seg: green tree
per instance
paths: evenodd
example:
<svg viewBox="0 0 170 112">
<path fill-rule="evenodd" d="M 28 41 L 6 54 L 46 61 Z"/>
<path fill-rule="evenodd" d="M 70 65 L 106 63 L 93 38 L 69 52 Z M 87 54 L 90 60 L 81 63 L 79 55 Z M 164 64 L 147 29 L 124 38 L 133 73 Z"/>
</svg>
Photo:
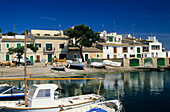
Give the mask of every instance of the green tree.
<svg viewBox="0 0 170 112">
<path fill-rule="evenodd" d="M 12 48 L 8 48 L 8 50 L 7 54 L 10 54 L 11 55 L 15 53 L 17 54 L 19 60 L 19 64 L 20 62 L 21 56 L 23 55 L 25 50 L 24 47 L 25 46 L 20 46 L 22 47 L 17 48 L 19 47 L 15 48 L 11 47 Z"/>
<path fill-rule="evenodd" d="M 17 35 L 17 33 L 10 31 L 7 32 L 9 33 L 4 33 L 3 35 L 13 36 Z"/>
<path fill-rule="evenodd" d="M 0 34 L 1 32 L 1 27 L 0 29 Z"/>
<path fill-rule="evenodd" d="M 82 48 L 83 46 L 86 47 L 90 47 L 100 39 L 99 33 L 94 33 L 94 31 L 90 28 L 87 26 L 83 24 L 82 25 L 78 25 L 71 29 L 68 29 L 67 34 L 70 38 L 74 38 L 75 40 L 75 45 L 79 47 L 80 52 L 83 63 L 84 61 L 84 60 L 82 52 Z"/>
<path fill-rule="evenodd" d="M 36 59 L 36 53 L 39 49 L 38 46 L 37 46 L 33 43 L 31 44 L 27 44 L 27 47 L 31 49 L 34 53 L 35 61 Z"/>
</svg>

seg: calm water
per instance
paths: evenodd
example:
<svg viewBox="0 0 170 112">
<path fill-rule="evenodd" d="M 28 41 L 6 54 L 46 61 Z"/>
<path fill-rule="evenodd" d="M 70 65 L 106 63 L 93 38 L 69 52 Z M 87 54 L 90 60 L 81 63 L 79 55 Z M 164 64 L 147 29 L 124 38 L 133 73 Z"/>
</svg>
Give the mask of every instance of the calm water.
<svg viewBox="0 0 170 112">
<path fill-rule="evenodd" d="M 125 108 L 126 112 L 170 112 L 170 71 L 161 72 L 157 72 L 153 71 L 155 72 L 137 72 L 133 73 L 115 74 L 107 74 L 103 75 L 89 76 L 90 77 L 98 77 L 109 78 L 102 81 L 102 83 L 100 93 L 103 96 L 108 100 L 115 99 L 117 99 L 117 91 L 121 92 L 120 93 L 120 98 Z M 65 89 L 65 92 L 60 95 L 60 97 L 72 96 L 77 95 L 92 93 L 97 93 L 100 81 L 98 80 L 81 80 L 77 81 L 30 81 L 28 82 L 28 86 L 29 88 L 32 84 L 47 83 L 54 83 L 59 85 L 59 87 Z M 0 83 L 7 83 L 11 85 L 14 85 L 18 87 L 20 87 L 25 83 L 22 81 L 1 81 Z M 115 82 L 119 83 L 117 84 L 119 85 L 115 85 Z"/>
</svg>

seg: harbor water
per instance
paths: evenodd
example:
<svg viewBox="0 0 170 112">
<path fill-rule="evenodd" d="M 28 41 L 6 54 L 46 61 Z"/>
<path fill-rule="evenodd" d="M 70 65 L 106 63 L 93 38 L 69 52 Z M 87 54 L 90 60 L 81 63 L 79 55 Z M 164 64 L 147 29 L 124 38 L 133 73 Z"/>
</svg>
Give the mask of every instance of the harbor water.
<svg viewBox="0 0 170 112">
<path fill-rule="evenodd" d="M 104 96 L 106 100 L 108 100 L 117 99 L 118 95 L 118 90 L 120 94 L 120 99 L 122 102 L 126 111 L 127 112 L 170 112 L 170 71 L 159 72 L 155 71 L 150 71 L 152 72 L 134 72 L 130 73 L 114 74 L 97 75 L 91 76 L 87 76 L 85 77 L 100 78 L 108 78 L 101 81 L 100 95 Z M 65 90 L 65 91 L 57 96 L 61 97 L 64 97 L 77 95 L 86 94 L 96 93 L 97 94 L 100 82 L 100 80 L 71 80 L 67 81 L 64 80 L 60 81 L 28 81 L 28 87 L 31 87 L 32 84 L 36 84 L 53 83 L 57 84 L 59 87 Z M 0 85 L 5 83 L 19 87 L 21 87 L 25 83 L 22 81 L 0 81 Z"/>
</svg>

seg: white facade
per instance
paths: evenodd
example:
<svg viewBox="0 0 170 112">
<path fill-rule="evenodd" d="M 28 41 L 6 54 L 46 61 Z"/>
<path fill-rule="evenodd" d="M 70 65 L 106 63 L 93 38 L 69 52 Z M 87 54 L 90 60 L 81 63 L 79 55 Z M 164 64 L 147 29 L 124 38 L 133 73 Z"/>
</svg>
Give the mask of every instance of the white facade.
<svg viewBox="0 0 170 112">
<path fill-rule="evenodd" d="M 126 43 L 122 43 L 122 35 L 117 35 L 117 33 L 111 33 L 107 34 L 105 30 L 101 35 L 107 37 L 107 39 L 106 43 L 103 44 L 103 59 L 123 58 L 139 58 L 146 57 L 144 58 L 151 57 L 167 57 L 167 55 L 170 56 L 170 53 L 163 52 L 162 49 L 162 43 L 158 42 L 158 39 L 157 41 L 156 36 L 150 37 L 146 40 L 145 39 L 146 43 L 139 43 L 141 39 L 142 38 L 134 40 L 136 38 L 134 37 L 133 39 L 131 35 L 128 35 L 129 40 L 134 43 L 134 46 L 133 44 Z M 138 40 L 138 45 L 135 44 Z M 118 41 L 113 41 L 115 40 L 120 40 Z M 110 39 L 111 38 L 113 39 Z"/>
</svg>

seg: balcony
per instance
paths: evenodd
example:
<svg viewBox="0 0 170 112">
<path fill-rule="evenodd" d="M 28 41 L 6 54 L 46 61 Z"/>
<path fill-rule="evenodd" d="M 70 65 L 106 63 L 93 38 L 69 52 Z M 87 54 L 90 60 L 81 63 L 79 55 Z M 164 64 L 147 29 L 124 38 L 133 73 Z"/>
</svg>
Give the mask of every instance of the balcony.
<svg viewBox="0 0 170 112">
<path fill-rule="evenodd" d="M 55 47 L 51 48 L 53 49 L 49 48 L 48 49 L 44 47 L 43 50 L 44 53 L 54 53 L 55 51 Z"/>
</svg>

